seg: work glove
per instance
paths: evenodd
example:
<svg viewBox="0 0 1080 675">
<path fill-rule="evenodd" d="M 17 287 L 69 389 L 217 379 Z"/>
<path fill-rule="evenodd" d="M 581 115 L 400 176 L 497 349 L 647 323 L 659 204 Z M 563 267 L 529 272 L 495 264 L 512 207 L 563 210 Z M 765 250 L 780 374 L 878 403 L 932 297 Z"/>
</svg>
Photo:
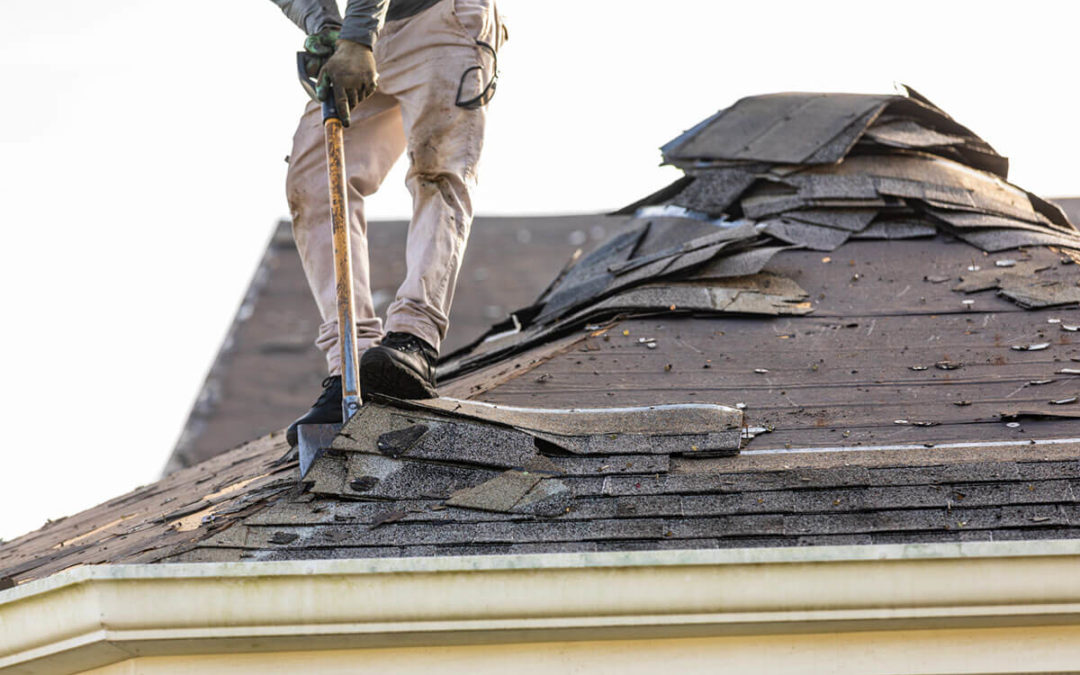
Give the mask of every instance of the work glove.
<svg viewBox="0 0 1080 675">
<path fill-rule="evenodd" d="M 316 93 L 319 100 L 326 100 L 328 93 L 327 89 L 332 85 L 333 94 L 343 125 L 348 127 L 350 111 L 375 92 L 378 78 L 374 56 L 371 47 L 344 39 L 339 39 L 336 43 L 336 48 L 320 71 Z"/>
<path fill-rule="evenodd" d="M 304 49 L 308 56 L 305 60 L 306 74 L 311 78 L 317 78 L 321 69 L 334 52 L 335 45 L 339 38 L 340 30 L 336 28 L 325 28 L 318 33 L 307 36 L 304 43 Z"/>
</svg>

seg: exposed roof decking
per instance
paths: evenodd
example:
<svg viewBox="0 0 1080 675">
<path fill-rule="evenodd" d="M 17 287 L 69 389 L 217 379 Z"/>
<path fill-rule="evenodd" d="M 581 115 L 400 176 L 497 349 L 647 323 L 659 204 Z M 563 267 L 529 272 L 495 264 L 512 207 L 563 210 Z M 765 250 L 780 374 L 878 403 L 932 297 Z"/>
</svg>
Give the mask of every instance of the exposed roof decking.
<svg viewBox="0 0 1080 675">
<path fill-rule="evenodd" d="M 1075 307 L 1026 310 L 990 291 L 968 294 L 952 291 L 973 261 L 994 270 L 994 260 L 1022 257 L 1016 254 L 987 256 L 962 243 L 928 239 L 890 242 L 852 242 L 829 254 L 793 250 L 777 255 L 766 269 L 790 277 L 812 292 L 814 314 L 797 317 L 688 317 L 676 311 L 663 316 L 625 320 L 599 337 L 585 337 L 577 347 L 479 396 L 481 400 L 517 405 L 548 406 L 643 405 L 657 400 L 745 403 L 748 425 L 774 427 L 774 434 L 758 437 L 749 447 L 765 443 L 798 447 L 1012 439 L 1035 432 L 1040 437 L 1080 436 L 1071 421 L 1025 421 L 1022 431 L 1004 426 L 1000 413 L 1037 409 L 1053 415 L 1071 408 L 1048 403 L 1080 394 L 1080 376 L 1057 374 L 1080 358 L 1080 334 L 1062 329 L 1080 324 L 1080 310 Z M 1035 276 L 1076 281 L 1080 276 L 1077 265 L 1061 265 L 1059 255 L 1035 248 L 1027 255 L 1051 268 Z M 1013 347 L 1051 343 L 1040 351 L 1017 351 Z M 914 260 L 920 265 L 914 279 L 907 266 Z M 451 382 L 446 391 L 464 396 Z M 950 279 L 935 284 L 922 276 Z M 654 349 L 641 341 L 651 337 Z"/>
</svg>

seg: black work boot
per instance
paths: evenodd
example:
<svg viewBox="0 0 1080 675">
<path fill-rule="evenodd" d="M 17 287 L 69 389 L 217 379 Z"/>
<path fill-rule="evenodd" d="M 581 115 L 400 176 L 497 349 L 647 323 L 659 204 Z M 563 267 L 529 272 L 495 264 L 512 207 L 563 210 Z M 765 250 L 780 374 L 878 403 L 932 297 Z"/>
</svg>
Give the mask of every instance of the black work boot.
<svg viewBox="0 0 1080 675">
<path fill-rule="evenodd" d="M 302 424 L 342 423 L 342 401 L 343 397 L 341 376 L 329 376 L 322 381 L 323 390 L 314 404 L 307 412 L 292 423 L 287 430 L 287 439 L 290 446 L 295 447 L 298 442 L 298 426 Z"/>
<path fill-rule="evenodd" d="M 415 399 L 436 398 L 438 394 L 435 384 L 435 364 L 438 354 L 434 347 L 419 337 L 403 332 L 388 332 L 379 346 L 365 350 L 360 362 L 360 376 L 361 392 L 365 398 L 373 393 L 381 394 L 403 399 Z"/>
</svg>

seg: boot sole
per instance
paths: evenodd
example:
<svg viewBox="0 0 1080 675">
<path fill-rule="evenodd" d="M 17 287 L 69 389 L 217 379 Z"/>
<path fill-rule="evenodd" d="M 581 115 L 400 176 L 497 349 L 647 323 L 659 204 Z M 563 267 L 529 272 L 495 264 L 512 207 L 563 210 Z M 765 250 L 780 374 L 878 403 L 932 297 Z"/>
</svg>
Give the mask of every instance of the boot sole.
<svg viewBox="0 0 1080 675">
<path fill-rule="evenodd" d="M 381 350 L 375 349 L 365 353 L 361 360 L 360 369 L 360 380 L 362 396 L 365 400 L 373 393 L 404 399 L 425 399 L 438 397 L 437 390 L 415 373 L 402 365 Z"/>
</svg>

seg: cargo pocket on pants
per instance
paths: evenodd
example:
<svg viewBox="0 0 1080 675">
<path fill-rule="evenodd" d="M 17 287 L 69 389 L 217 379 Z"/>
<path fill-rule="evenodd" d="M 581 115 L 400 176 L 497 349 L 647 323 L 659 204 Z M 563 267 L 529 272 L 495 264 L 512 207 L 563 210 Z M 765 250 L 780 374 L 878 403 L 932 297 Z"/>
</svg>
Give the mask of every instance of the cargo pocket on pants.
<svg viewBox="0 0 1080 675">
<path fill-rule="evenodd" d="M 504 30 L 498 21 L 498 17 L 491 0 L 448 0 L 451 4 L 451 15 L 463 34 L 474 43 L 476 52 L 475 62 L 462 73 L 456 94 L 455 103 L 458 107 L 471 110 L 483 107 L 494 97 L 499 76 L 497 52 Z"/>
</svg>

